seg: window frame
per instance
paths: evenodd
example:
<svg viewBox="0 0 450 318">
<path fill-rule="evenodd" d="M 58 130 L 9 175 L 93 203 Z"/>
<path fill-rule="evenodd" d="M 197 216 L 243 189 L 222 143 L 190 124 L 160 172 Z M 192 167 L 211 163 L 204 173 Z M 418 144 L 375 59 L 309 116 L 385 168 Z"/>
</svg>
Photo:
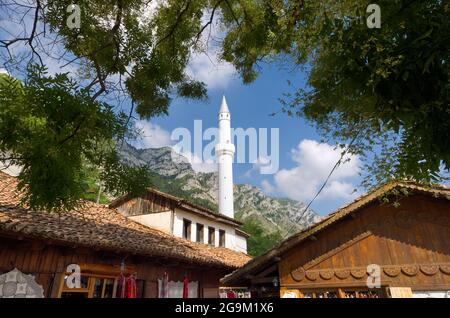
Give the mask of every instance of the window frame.
<svg viewBox="0 0 450 318">
<path fill-rule="evenodd" d="M 183 238 L 189 240 L 191 240 L 192 228 L 192 221 L 188 219 L 184 218 L 183 219 L 182 237 Z"/>
<path fill-rule="evenodd" d="M 211 226 L 208 226 L 208 245 L 215 246 L 216 241 L 215 234 L 215 228 Z"/>
<path fill-rule="evenodd" d="M 89 273 L 83 274 L 81 275 L 88 278 L 87 288 L 69 288 L 65 285 L 66 277 L 74 273 L 67 272 L 69 273 L 63 273 L 61 277 L 61 281 L 58 292 L 57 297 L 62 298 L 63 293 L 83 293 L 87 295 L 87 298 L 93 298 L 94 290 L 95 286 L 95 282 L 98 278 L 102 280 L 102 291 L 100 299 L 104 297 L 106 286 L 106 280 L 110 279 L 113 280 L 113 289 L 111 298 L 115 298 L 115 292 L 116 294 L 118 280 L 116 275 L 109 275 Z"/>
<path fill-rule="evenodd" d="M 196 242 L 200 243 L 204 243 L 204 225 L 200 223 L 197 223 L 196 226 Z M 201 229 L 201 234 L 199 230 L 199 229 Z"/>
<path fill-rule="evenodd" d="M 219 229 L 219 247 L 225 247 L 226 241 L 226 231 L 222 229 Z"/>
</svg>

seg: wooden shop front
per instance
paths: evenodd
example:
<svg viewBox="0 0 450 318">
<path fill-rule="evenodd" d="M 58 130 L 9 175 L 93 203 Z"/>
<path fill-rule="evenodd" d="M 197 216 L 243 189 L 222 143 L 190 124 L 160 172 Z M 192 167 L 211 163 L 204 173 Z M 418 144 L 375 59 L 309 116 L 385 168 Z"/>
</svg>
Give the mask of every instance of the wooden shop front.
<svg viewBox="0 0 450 318">
<path fill-rule="evenodd" d="M 398 182 L 380 187 L 331 214 L 318 223 L 286 240 L 276 248 L 259 257 L 222 279 L 224 285 L 245 284 L 250 288 L 261 288 L 268 282 L 278 280 L 280 289 L 280 297 L 303 298 L 364 298 L 387 297 L 448 297 L 450 289 L 450 190 L 445 187 L 429 187 L 407 182 Z"/>
<path fill-rule="evenodd" d="M 182 285 L 186 278 L 189 283 L 189 297 L 219 297 L 219 279 L 228 273 L 246 263 L 250 258 L 245 254 L 221 247 L 215 247 L 186 240 L 130 220 L 115 210 L 102 205 L 86 202 L 84 206 L 78 210 L 61 213 L 52 213 L 32 210 L 19 206 L 21 195 L 16 188 L 18 180 L 0 172 L 0 275 L 8 273 L 16 268 L 22 273 L 33 275 L 37 283 L 43 287 L 45 297 L 111 298 L 116 297 L 161 297 L 161 282 L 165 279 L 171 291 L 163 297 L 182 297 Z M 80 283 L 74 287 L 66 283 L 70 275 L 77 271 L 81 274 Z M 4 282 L 0 282 L 0 287 L 4 287 Z"/>
</svg>

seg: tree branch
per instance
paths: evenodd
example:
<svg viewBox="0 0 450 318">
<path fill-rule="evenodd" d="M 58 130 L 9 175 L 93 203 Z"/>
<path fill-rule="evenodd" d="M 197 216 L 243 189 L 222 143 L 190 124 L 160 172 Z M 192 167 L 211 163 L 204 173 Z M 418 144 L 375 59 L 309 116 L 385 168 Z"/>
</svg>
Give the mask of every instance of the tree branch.
<svg viewBox="0 0 450 318">
<path fill-rule="evenodd" d="M 196 46 L 199 40 L 201 35 L 206 28 L 210 25 L 212 24 L 216 10 L 219 6 L 224 0 L 218 0 L 214 6 L 212 11 L 210 17 L 209 21 L 204 25 L 202 27 L 198 33 L 197 32 L 195 43 L 194 41 L 194 46 Z"/>
<path fill-rule="evenodd" d="M 191 1 L 189 0 L 188 0 L 186 6 L 182 9 L 180 13 L 177 17 L 175 22 L 168 34 L 167 34 L 161 39 L 156 43 L 156 47 L 164 41 L 173 35 L 176 29 L 181 22 L 184 14 L 188 9 L 190 5 Z"/>
</svg>

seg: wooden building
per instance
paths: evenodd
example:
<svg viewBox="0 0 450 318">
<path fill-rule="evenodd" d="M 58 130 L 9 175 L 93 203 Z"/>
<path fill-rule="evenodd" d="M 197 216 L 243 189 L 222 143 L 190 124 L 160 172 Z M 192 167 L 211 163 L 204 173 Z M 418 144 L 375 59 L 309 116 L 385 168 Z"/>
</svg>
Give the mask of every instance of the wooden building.
<svg viewBox="0 0 450 318">
<path fill-rule="evenodd" d="M 277 247 L 254 259 L 221 280 L 224 286 L 245 286 L 264 295 L 277 294 L 282 297 L 320 297 L 329 298 L 333 297 L 346 298 L 351 297 L 450 297 L 450 189 L 445 187 L 430 187 L 408 182 L 394 182 L 378 188 L 331 214 L 319 222 L 284 241 Z"/>
<path fill-rule="evenodd" d="M 27 209 L 19 205 L 21 194 L 16 190 L 17 182 L 15 178 L 0 172 L 0 274 L 8 272 L 16 268 L 26 274 L 34 275 L 38 284 L 43 285 L 45 297 L 113 297 L 117 295 L 118 282 L 125 278 L 134 278 L 137 297 L 158 297 L 162 279 L 168 276 L 168 283 L 178 287 L 185 277 L 190 281 L 190 297 L 218 297 L 220 278 L 246 263 L 250 258 L 245 254 L 222 247 L 217 247 L 198 243 L 176 237 L 166 232 L 137 223 L 109 207 L 88 202 L 80 209 L 59 214 Z M 81 283 L 79 288 L 69 288 L 65 280 L 72 271 L 69 264 L 79 265 L 81 272 Z"/>
</svg>

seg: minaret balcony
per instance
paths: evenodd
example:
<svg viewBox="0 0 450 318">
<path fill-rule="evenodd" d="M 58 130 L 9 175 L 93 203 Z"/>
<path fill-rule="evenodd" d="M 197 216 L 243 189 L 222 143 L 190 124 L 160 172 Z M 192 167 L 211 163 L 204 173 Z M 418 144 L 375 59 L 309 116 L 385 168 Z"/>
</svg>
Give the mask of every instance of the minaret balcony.
<svg viewBox="0 0 450 318">
<path fill-rule="evenodd" d="M 220 143 L 216 145 L 215 150 L 216 156 L 224 155 L 224 154 L 233 156 L 235 152 L 235 147 L 233 144 L 229 143 Z"/>
</svg>

